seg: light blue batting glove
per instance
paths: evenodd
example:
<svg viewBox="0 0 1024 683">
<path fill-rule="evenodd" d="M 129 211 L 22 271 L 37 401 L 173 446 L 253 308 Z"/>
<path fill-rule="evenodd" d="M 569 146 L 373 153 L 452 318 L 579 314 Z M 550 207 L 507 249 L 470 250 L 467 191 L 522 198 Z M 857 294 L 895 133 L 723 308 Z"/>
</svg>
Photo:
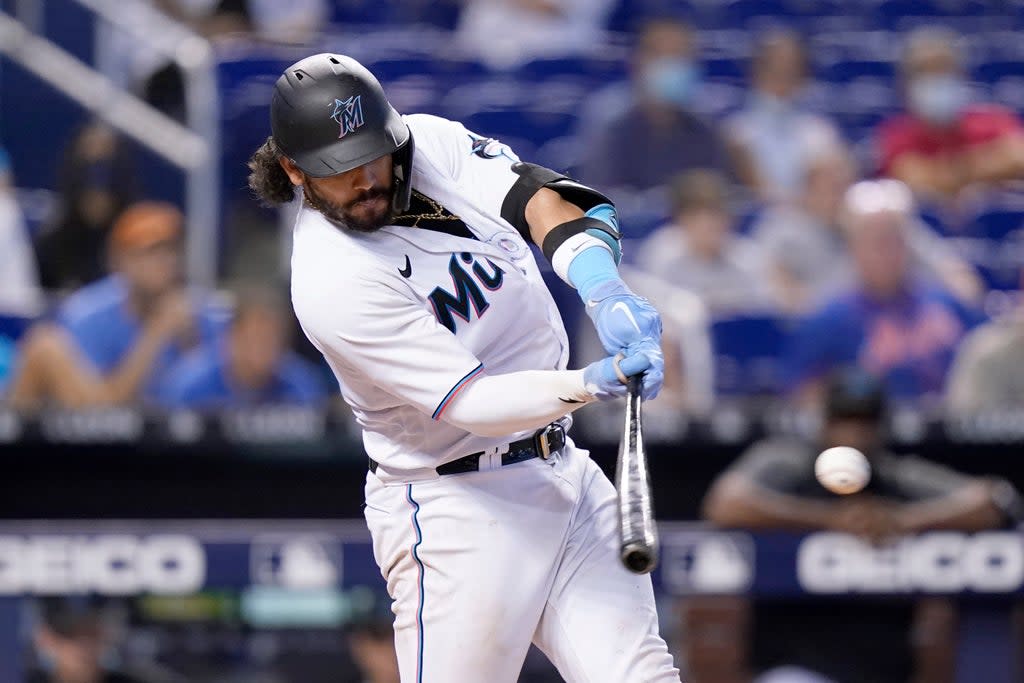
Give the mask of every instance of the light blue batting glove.
<svg viewBox="0 0 1024 683">
<path fill-rule="evenodd" d="M 609 280 L 599 284 L 587 293 L 586 310 L 594 324 L 601 342 L 606 352 L 613 355 L 623 351 L 645 340 L 652 342 L 655 347 L 660 347 L 662 324 L 660 316 L 656 310 L 646 299 L 635 294 L 620 280 Z"/>
</svg>

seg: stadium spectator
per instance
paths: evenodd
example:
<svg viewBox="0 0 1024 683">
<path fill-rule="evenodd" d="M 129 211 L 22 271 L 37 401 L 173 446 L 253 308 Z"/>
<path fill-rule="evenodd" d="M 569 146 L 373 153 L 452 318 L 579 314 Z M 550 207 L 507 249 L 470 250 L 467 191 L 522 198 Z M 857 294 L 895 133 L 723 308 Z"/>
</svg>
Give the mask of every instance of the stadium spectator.
<svg viewBox="0 0 1024 683">
<path fill-rule="evenodd" d="M 890 395 L 901 400 L 940 396 L 953 354 L 966 332 L 981 320 L 979 315 L 961 304 L 944 291 L 921 283 L 911 272 L 907 232 L 913 224 L 912 197 L 906 187 L 895 180 L 862 181 L 849 189 L 844 200 L 842 227 L 852 255 L 855 283 L 801 322 L 789 344 L 784 360 L 785 383 L 803 399 L 812 398 L 820 387 L 820 380 L 835 367 L 856 363 L 884 379 Z"/>
<path fill-rule="evenodd" d="M 120 404 L 140 398 L 154 399 L 167 369 L 197 343 L 215 343 L 224 324 L 215 307 L 196 293 L 186 291 L 181 282 L 181 247 L 182 215 L 172 206 L 154 202 L 143 202 L 129 207 L 118 219 L 110 234 L 110 256 L 114 274 L 76 292 L 64 303 L 58 313 L 58 324 L 42 323 L 30 330 L 23 341 L 21 357 L 11 384 L 11 403 L 23 408 L 36 407 L 47 399 L 72 407 Z"/>
<path fill-rule="evenodd" d="M 0 316 L 9 315 L 24 317 L 32 317 L 40 313 L 44 302 L 38 279 L 35 257 L 22 213 L 15 197 L 9 157 L 0 147 Z"/>
<path fill-rule="evenodd" d="M 976 531 L 1001 527 L 1019 520 L 1021 498 L 1006 480 L 973 478 L 913 456 L 896 456 L 885 450 L 883 437 L 886 400 L 881 383 L 859 368 L 841 368 L 830 377 L 823 406 L 824 424 L 815 442 L 775 436 L 755 444 L 714 482 L 702 504 L 705 518 L 727 528 L 798 531 L 828 530 L 858 535 L 871 544 L 891 540 L 896 536 L 934 530 Z M 801 667 L 839 681 L 870 681 L 874 683 L 939 680 L 921 670 L 930 663 L 920 660 L 916 678 L 911 677 L 911 623 L 914 615 L 910 604 L 873 600 L 860 594 L 853 600 L 822 602 L 765 601 L 756 603 L 752 638 L 754 669 L 762 670 L 785 665 Z M 815 458 L 823 449 L 840 445 L 855 447 L 868 457 L 873 475 L 864 491 L 843 497 L 820 486 L 814 475 Z M 926 603 L 917 618 L 934 618 L 937 605 Z"/>
<path fill-rule="evenodd" d="M 39 622 L 34 633 L 34 646 L 42 665 L 28 674 L 27 683 L 143 683 L 144 679 L 108 668 L 104 663 L 113 640 L 107 610 L 93 598 L 80 597 L 76 598 L 48 598 L 41 600 Z"/>
<path fill-rule="evenodd" d="M 800 195 L 793 203 L 772 207 L 760 217 L 752 231 L 755 240 L 765 252 L 769 265 L 770 278 L 785 311 L 791 314 L 806 314 L 854 282 L 854 269 L 840 225 L 840 218 L 843 196 L 854 179 L 854 166 L 846 150 L 838 146 L 823 150 L 807 159 Z M 915 274 L 925 280 L 942 284 L 963 303 L 974 304 L 980 299 L 984 287 L 972 267 L 963 260 L 949 244 L 930 229 L 923 221 L 915 220 L 907 228 L 907 244 Z"/>
<path fill-rule="evenodd" d="M 37 245 L 42 283 L 48 289 L 71 289 L 97 280 L 107 274 L 107 255 L 105 249 L 108 233 L 115 219 L 135 197 L 136 187 L 134 166 L 126 143 L 104 124 L 92 123 L 85 126 L 70 144 L 61 168 L 59 181 L 60 203 L 54 223 L 44 230 Z"/>
<path fill-rule="evenodd" d="M 734 313 L 762 310 L 770 303 L 770 291 L 766 277 L 762 253 L 751 241 L 734 233 L 734 220 L 729 206 L 728 183 L 719 173 L 706 170 L 693 170 L 676 177 L 671 184 L 669 190 L 673 221 L 654 232 L 642 245 L 635 261 L 646 272 L 680 288 L 694 292 L 702 299 L 712 317 L 724 317 Z"/>
<path fill-rule="evenodd" d="M 610 0 L 465 0 L 456 30 L 458 44 L 494 69 L 510 69 L 532 59 L 564 56 L 592 51 L 604 43 L 604 24 L 615 3 Z"/>
<path fill-rule="evenodd" d="M 946 28 L 923 28 L 915 31 L 908 38 L 901 68 L 907 112 L 883 123 L 878 136 L 881 170 L 885 174 L 904 181 L 916 192 L 938 198 L 953 198 L 972 185 L 987 185 L 1024 177 L 1024 128 L 1016 113 L 992 104 L 972 104 L 963 72 L 962 56 L 957 48 L 959 37 Z"/>
<path fill-rule="evenodd" d="M 700 74 L 697 64 L 697 36 L 693 27 L 676 19 L 660 18 L 648 22 L 640 32 L 631 68 L 632 87 L 629 104 L 622 106 L 616 115 L 584 130 L 580 144 L 581 153 L 580 176 L 590 184 L 606 188 L 622 187 L 643 190 L 664 185 L 672 176 L 690 169 L 708 168 L 729 176 L 735 175 L 726 140 L 716 127 L 696 114 L 692 108 L 695 94 L 700 86 Z"/>
<path fill-rule="evenodd" d="M 161 392 L 161 401 L 166 406 L 204 409 L 275 404 L 312 405 L 326 400 L 326 388 L 315 367 L 288 349 L 290 328 L 288 304 L 272 290 L 252 288 L 244 291 L 238 297 L 232 322 L 225 337 L 215 344 L 201 347 L 182 359 L 166 375 L 166 381 Z"/>
<path fill-rule="evenodd" d="M 961 346 L 951 368 L 947 392 L 947 406 L 952 414 L 968 414 L 1006 410 L 1017 410 L 1024 407 L 1024 307 L 1019 307 L 999 319 L 980 326 L 966 337 Z M 1024 271 L 1021 272 L 1021 282 L 1024 289 Z"/>
<path fill-rule="evenodd" d="M 44 300 L 39 284 L 36 266 L 36 260 L 22 214 L 13 191 L 9 156 L 0 147 L 0 397 L 3 394 L 14 365 L 15 341 L 26 321 L 38 315 L 43 310 Z"/>
<path fill-rule="evenodd" d="M 759 40 L 752 61 L 752 89 L 746 107 L 726 120 L 726 130 L 734 143 L 744 150 L 751 161 L 754 172 L 754 184 L 761 198 L 770 202 L 791 200 L 800 195 L 810 161 L 824 152 L 841 144 L 841 137 L 835 125 L 824 117 L 810 112 L 800 101 L 808 74 L 807 58 L 802 41 L 796 34 L 788 31 L 776 30 L 768 33 Z"/>
</svg>

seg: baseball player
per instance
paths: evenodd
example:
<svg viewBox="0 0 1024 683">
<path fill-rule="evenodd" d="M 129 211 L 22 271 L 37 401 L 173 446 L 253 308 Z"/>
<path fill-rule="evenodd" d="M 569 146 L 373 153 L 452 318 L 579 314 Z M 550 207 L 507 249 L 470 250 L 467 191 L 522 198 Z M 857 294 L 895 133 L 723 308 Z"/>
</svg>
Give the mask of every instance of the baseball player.
<svg viewBox="0 0 1024 683">
<path fill-rule="evenodd" d="M 271 106 L 271 136 L 250 160 L 250 186 L 269 205 L 302 200 L 295 226 L 291 269 L 293 306 L 306 335 L 327 359 L 362 429 L 369 460 L 365 512 L 375 556 L 394 603 L 396 647 L 402 681 L 420 683 L 498 683 L 516 681 L 530 643 L 536 643 L 569 682 L 655 683 L 680 680 L 658 628 L 651 579 L 627 573 L 618 560 L 616 492 L 608 479 L 567 434 L 571 411 L 590 402 L 624 396 L 626 377 L 642 373 L 644 397 L 653 398 L 662 384 L 661 321 L 653 308 L 624 285 L 617 272 L 620 249 L 615 209 L 607 197 L 554 171 L 520 161 L 509 147 L 441 117 L 397 114 L 374 76 L 351 57 L 321 53 L 290 66 L 276 83 Z M 578 290 L 609 356 L 581 370 L 567 370 L 569 341 L 528 244 L 537 244 L 558 274 Z"/>
</svg>

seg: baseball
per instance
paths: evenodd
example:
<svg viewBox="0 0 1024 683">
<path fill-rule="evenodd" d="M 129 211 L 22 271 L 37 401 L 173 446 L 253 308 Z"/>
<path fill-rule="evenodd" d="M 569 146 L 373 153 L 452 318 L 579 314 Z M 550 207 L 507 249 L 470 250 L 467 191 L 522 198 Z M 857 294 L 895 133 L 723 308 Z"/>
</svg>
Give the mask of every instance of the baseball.
<svg viewBox="0 0 1024 683">
<path fill-rule="evenodd" d="M 820 484 L 832 492 L 845 495 L 855 493 L 863 489 L 870 479 L 871 469 L 866 457 L 857 449 L 846 446 L 838 446 L 823 451 L 817 458 L 815 464 L 815 475 Z"/>
</svg>

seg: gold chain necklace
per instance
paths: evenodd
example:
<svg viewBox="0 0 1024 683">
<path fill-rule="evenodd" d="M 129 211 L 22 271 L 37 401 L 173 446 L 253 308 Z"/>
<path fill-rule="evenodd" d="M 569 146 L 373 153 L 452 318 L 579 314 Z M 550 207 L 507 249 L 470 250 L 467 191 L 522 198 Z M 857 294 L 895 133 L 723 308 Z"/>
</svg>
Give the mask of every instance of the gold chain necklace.
<svg viewBox="0 0 1024 683">
<path fill-rule="evenodd" d="M 431 198 L 413 189 L 413 196 L 428 204 L 434 213 L 404 214 L 399 218 L 408 218 L 415 219 L 410 227 L 417 227 L 421 219 L 423 220 L 462 221 L 459 217 L 446 210 L 442 205 Z"/>
</svg>

